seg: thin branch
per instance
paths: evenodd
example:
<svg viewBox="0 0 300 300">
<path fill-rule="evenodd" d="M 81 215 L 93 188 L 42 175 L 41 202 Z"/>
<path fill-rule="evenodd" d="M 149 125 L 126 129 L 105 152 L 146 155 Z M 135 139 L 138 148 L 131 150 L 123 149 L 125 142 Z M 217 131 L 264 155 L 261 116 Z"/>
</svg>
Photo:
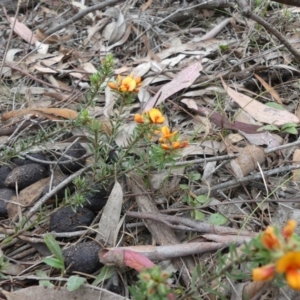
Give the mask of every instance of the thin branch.
<svg viewBox="0 0 300 300">
<path fill-rule="evenodd" d="M 238 3 L 242 12 L 242 15 L 248 18 L 253 20 L 265 28 L 267 32 L 269 32 L 275 36 L 279 41 L 282 44 L 286 47 L 299 63 L 300 61 L 300 54 L 288 41 L 278 30 L 260 17 L 256 15 L 252 12 L 250 7 L 245 0 L 237 0 Z M 289 1 L 292 2 L 294 1 Z"/>
<path fill-rule="evenodd" d="M 237 178 L 208 188 L 201 188 L 195 191 L 194 192 L 195 195 L 207 194 L 209 192 L 220 190 L 225 190 L 230 188 L 239 186 L 240 184 L 248 182 L 254 180 L 261 179 L 263 175 L 264 176 L 269 176 L 285 172 L 288 172 L 293 170 L 300 169 L 300 164 L 295 164 L 297 165 L 293 165 L 282 167 L 277 168 L 272 170 L 266 171 L 263 173 L 258 173 L 241 178 Z"/>
<path fill-rule="evenodd" d="M 91 169 L 91 166 L 87 166 L 82 169 L 81 169 L 70 176 L 63 181 L 52 190 L 41 198 L 38 202 L 36 202 L 34 206 L 30 209 L 28 214 L 27 216 L 27 220 L 29 220 L 40 208 L 50 197 L 54 196 L 58 191 L 66 186 L 71 182 L 78 176 L 79 176 L 85 172 L 86 172 Z"/>
</svg>

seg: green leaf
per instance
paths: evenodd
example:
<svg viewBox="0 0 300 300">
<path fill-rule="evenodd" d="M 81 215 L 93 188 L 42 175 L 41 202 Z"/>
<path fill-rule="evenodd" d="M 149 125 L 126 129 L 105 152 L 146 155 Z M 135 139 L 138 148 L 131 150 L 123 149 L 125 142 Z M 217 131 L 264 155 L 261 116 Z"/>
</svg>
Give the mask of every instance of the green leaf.
<svg viewBox="0 0 300 300">
<path fill-rule="evenodd" d="M 191 181 L 196 181 L 200 180 L 201 176 L 201 174 L 199 173 L 190 173 L 192 174 L 188 174 L 190 175 L 188 176 Z"/>
<path fill-rule="evenodd" d="M 225 218 L 222 214 L 218 213 L 214 213 L 216 214 L 213 214 L 209 217 L 208 222 L 214 225 L 223 225 L 228 221 L 226 217 Z"/>
<path fill-rule="evenodd" d="M 197 202 L 203 204 L 208 203 L 210 200 L 210 198 L 205 195 L 200 195 L 196 197 Z"/>
<path fill-rule="evenodd" d="M 54 287 L 54 283 L 53 285 L 49 280 L 39 280 L 39 286 L 50 287 Z M 46 274 L 47 273 L 41 270 L 36 270 L 38 271 L 35 271 L 36 276 L 39 277 L 48 277 L 48 275 Z"/>
<path fill-rule="evenodd" d="M 272 131 L 280 131 L 280 130 L 277 126 L 273 125 L 266 125 L 261 127 L 256 131 L 265 131 L 263 130 Z"/>
<path fill-rule="evenodd" d="M 181 184 L 179 185 L 182 190 L 188 190 L 189 188 L 189 186 L 185 184 Z"/>
<path fill-rule="evenodd" d="M 269 102 L 264 105 L 280 110 L 286 110 L 283 106 L 275 102 Z"/>
<path fill-rule="evenodd" d="M 48 257 L 44 258 L 43 260 L 46 264 L 50 266 L 58 269 L 62 269 L 63 271 L 64 267 L 64 263 L 60 260 L 56 258 Z"/>
<path fill-rule="evenodd" d="M 204 213 L 201 213 L 203 212 L 196 210 L 192 210 L 194 211 L 191 211 L 192 218 L 199 221 L 203 220 L 205 217 Z"/>
<path fill-rule="evenodd" d="M 105 265 L 101 270 L 100 274 L 98 275 L 92 284 L 92 285 L 96 286 L 100 283 L 106 280 L 111 278 L 115 272 L 116 268 L 113 266 L 107 266 Z"/>
<path fill-rule="evenodd" d="M 290 122 L 288 123 L 286 123 L 282 125 L 281 130 L 282 132 L 286 132 L 292 134 L 298 134 L 297 127 L 296 129 L 297 125 L 297 124 Z"/>
<path fill-rule="evenodd" d="M 55 239 L 53 235 L 51 234 L 46 234 L 44 237 L 45 242 L 48 248 L 55 257 L 59 260 L 63 262 L 64 262 L 64 257 L 61 249 L 58 243 Z"/>
<path fill-rule="evenodd" d="M 297 127 L 297 124 L 292 122 L 288 122 L 288 123 L 283 124 L 281 128 L 281 129 L 285 129 L 291 127 Z"/>
<path fill-rule="evenodd" d="M 284 129 L 281 131 L 292 134 L 297 135 L 298 133 L 297 129 L 294 127 L 289 127 Z"/>
<path fill-rule="evenodd" d="M 67 290 L 71 292 L 72 291 L 73 291 L 81 287 L 86 281 L 86 279 L 77 275 L 73 275 L 75 276 L 71 276 L 68 280 L 67 285 Z"/>
</svg>

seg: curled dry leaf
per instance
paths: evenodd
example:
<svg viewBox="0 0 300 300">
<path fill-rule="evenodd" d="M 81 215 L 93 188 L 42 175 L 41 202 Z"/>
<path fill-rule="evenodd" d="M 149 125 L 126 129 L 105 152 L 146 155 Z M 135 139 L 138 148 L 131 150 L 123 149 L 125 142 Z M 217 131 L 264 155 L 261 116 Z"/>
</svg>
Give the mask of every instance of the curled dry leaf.
<svg viewBox="0 0 300 300">
<path fill-rule="evenodd" d="M 257 163 L 262 164 L 265 160 L 265 154 L 263 148 L 253 145 L 247 145 L 242 151 L 237 158 L 231 161 L 230 163 L 231 167 L 237 178 L 241 178 L 249 174 L 249 173 L 257 168 Z"/>
<path fill-rule="evenodd" d="M 47 35 L 45 34 L 43 29 L 39 28 L 36 32 L 36 40 L 45 44 L 56 44 L 65 41 L 69 41 L 72 37 L 72 35 L 59 36 L 57 35 Z"/>
<path fill-rule="evenodd" d="M 31 114 L 40 115 L 51 118 L 53 115 L 61 117 L 67 119 L 76 119 L 77 115 L 78 115 L 76 111 L 70 109 L 62 108 L 33 108 L 31 109 L 24 109 L 11 111 L 3 114 L 2 117 L 2 121 L 6 121 L 9 119 L 27 114 Z"/>
<path fill-rule="evenodd" d="M 108 16 L 113 18 L 117 20 L 118 21 L 114 21 L 107 26 L 106 27 L 104 31 L 106 31 L 105 35 L 108 39 L 108 44 L 111 45 L 119 41 L 126 31 L 127 26 L 123 15 L 119 9 L 115 7 L 109 7 L 103 14 L 104 16 Z"/>
<path fill-rule="evenodd" d="M 286 123 L 291 122 L 298 124 L 299 120 L 295 115 L 285 110 L 281 110 L 266 106 L 258 101 L 253 99 L 234 90 L 227 85 L 226 85 L 224 81 L 221 76 L 223 86 L 227 93 L 234 101 L 240 105 L 240 107 L 250 114 L 255 120 L 269 124 L 273 124 L 279 126 L 280 126 Z"/>
</svg>

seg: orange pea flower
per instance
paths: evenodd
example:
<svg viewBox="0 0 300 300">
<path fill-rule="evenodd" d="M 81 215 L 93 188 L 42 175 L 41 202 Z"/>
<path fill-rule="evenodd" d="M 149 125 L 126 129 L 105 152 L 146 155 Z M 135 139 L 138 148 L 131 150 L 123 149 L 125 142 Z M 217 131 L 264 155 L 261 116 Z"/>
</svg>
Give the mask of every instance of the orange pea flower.
<svg viewBox="0 0 300 300">
<path fill-rule="evenodd" d="M 164 144 L 161 144 L 161 148 L 165 150 L 170 150 L 171 149 L 170 145 L 166 144 L 162 143 Z"/>
<path fill-rule="evenodd" d="M 118 74 L 117 83 L 109 82 L 108 85 L 111 89 L 117 90 L 121 92 L 138 92 L 138 87 L 142 86 L 141 85 L 141 78 L 139 77 L 135 79 L 134 79 L 133 75 L 128 76 L 124 78 Z"/>
<path fill-rule="evenodd" d="M 139 114 L 135 114 L 134 119 L 135 122 L 142 124 L 145 122 L 144 117 L 144 116 Z"/>
<path fill-rule="evenodd" d="M 285 274 L 285 278 L 290 287 L 296 290 L 300 290 L 300 252 L 288 252 L 279 259 L 276 263 L 276 272 Z"/>
<path fill-rule="evenodd" d="M 174 136 L 179 132 L 177 131 L 171 132 L 169 127 L 168 126 L 164 126 L 161 128 L 161 132 L 163 136 L 162 138 L 164 139 L 168 139 L 168 140 Z"/>
<path fill-rule="evenodd" d="M 288 220 L 287 225 L 283 228 L 282 232 L 282 236 L 287 240 L 292 236 L 296 227 L 297 223 L 295 220 Z"/>
<path fill-rule="evenodd" d="M 172 147 L 173 149 L 177 149 L 181 148 L 181 143 L 178 141 L 176 141 L 172 143 Z"/>
<path fill-rule="evenodd" d="M 280 242 L 274 231 L 274 228 L 270 226 L 268 226 L 262 235 L 261 239 L 262 243 L 265 248 L 270 250 L 279 249 L 280 247 Z"/>
<path fill-rule="evenodd" d="M 136 86 L 136 82 L 132 77 L 128 76 L 127 77 L 121 80 L 121 85 L 119 89 L 121 90 L 119 91 L 126 92 L 131 92 L 135 90 Z"/>
<path fill-rule="evenodd" d="M 117 85 L 116 84 L 112 82 L 108 82 L 108 86 L 112 89 L 117 89 Z"/>
<path fill-rule="evenodd" d="M 165 118 L 162 114 L 160 110 L 155 108 L 153 108 L 148 111 L 148 112 L 151 123 L 156 124 L 160 124 L 164 123 L 165 119 Z"/>
<path fill-rule="evenodd" d="M 275 273 L 275 265 L 271 264 L 256 268 L 255 267 L 252 271 L 252 277 L 254 281 L 265 281 L 270 280 L 274 277 Z"/>
</svg>

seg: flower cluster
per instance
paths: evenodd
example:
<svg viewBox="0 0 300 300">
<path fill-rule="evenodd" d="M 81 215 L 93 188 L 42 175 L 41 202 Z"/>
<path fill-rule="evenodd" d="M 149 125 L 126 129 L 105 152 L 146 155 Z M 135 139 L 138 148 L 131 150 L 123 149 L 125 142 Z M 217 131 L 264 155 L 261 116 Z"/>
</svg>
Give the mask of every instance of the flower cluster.
<svg viewBox="0 0 300 300">
<path fill-rule="evenodd" d="M 300 247 L 299 238 L 294 232 L 296 225 L 296 221 L 292 220 L 289 220 L 281 233 L 273 227 L 270 226 L 263 232 L 259 238 L 263 249 L 266 252 L 269 259 L 269 263 L 261 267 L 255 268 L 252 271 L 252 276 L 254 281 L 265 281 L 273 279 L 278 275 L 282 274 L 290 287 L 296 290 L 300 290 Z"/>
<path fill-rule="evenodd" d="M 188 146 L 188 141 L 180 141 L 178 131 L 171 132 L 170 128 L 168 126 L 164 126 L 160 128 L 154 128 L 153 132 L 156 133 L 160 134 L 161 136 L 158 141 L 159 141 L 161 148 L 165 150 L 174 150 L 186 147 Z M 142 124 L 150 125 L 157 124 L 163 124 L 165 120 L 165 118 L 162 114 L 160 110 L 155 108 L 153 108 L 148 111 L 142 114 L 136 114 L 134 117 L 135 122 Z"/>
<path fill-rule="evenodd" d="M 116 82 L 109 82 L 108 85 L 111 89 L 115 90 L 122 93 L 127 92 L 133 92 L 137 93 L 139 90 L 140 85 L 141 87 L 141 78 L 139 77 L 134 79 L 133 75 L 130 75 L 124 78 L 122 76 L 118 75 Z"/>
<path fill-rule="evenodd" d="M 188 141 L 182 141 L 184 142 L 179 141 L 179 138 L 178 131 L 171 132 L 168 126 L 163 126 L 161 129 L 162 138 L 161 136 L 159 139 L 159 143 L 161 144 L 161 148 L 165 150 L 169 150 L 183 148 L 188 146 Z"/>
<path fill-rule="evenodd" d="M 135 122 L 139 123 L 140 124 L 163 124 L 165 120 L 165 118 L 159 110 L 155 108 L 153 108 L 146 112 L 141 115 L 139 114 L 135 114 L 134 118 Z"/>
</svg>

